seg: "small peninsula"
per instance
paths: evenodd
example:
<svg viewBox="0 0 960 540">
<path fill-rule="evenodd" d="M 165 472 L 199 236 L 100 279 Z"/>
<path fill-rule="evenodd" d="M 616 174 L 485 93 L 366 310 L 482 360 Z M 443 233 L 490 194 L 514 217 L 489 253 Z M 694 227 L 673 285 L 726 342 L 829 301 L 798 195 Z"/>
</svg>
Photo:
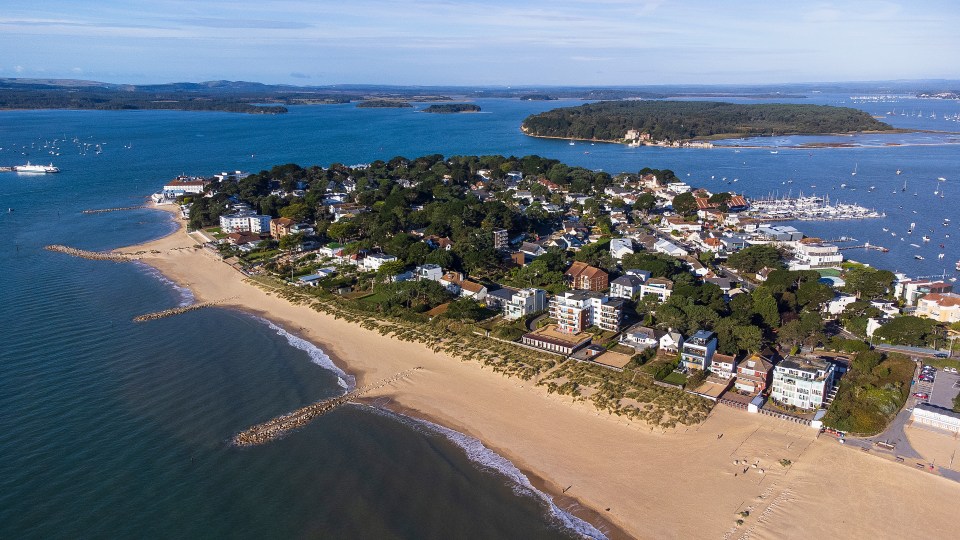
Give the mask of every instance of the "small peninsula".
<svg viewBox="0 0 960 540">
<path fill-rule="evenodd" d="M 371 99 L 369 100 L 364 100 L 357 104 L 357 108 L 409 108 L 413 106 L 409 102 L 400 100 L 380 99 Z"/>
<path fill-rule="evenodd" d="M 520 127 L 525 134 L 533 136 L 591 140 L 637 144 L 673 144 L 699 140 L 759 136 L 851 133 L 869 131 L 894 131 L 893 127 L 875 119 L 865 112 L 852 108 L 802 104 L 738 104 L 703 101 L 610 101 L 555 109 L 527 117 Z"/>
<path fill-rule="evenodd" d="M 447 104 L 431 105 L 422 110 L 423 112 L 430 113 L 439 113 L 443 114 L 481 112 L 481 109 L 478 105 L 466 103 L 451 103 Z"/>
</svg>

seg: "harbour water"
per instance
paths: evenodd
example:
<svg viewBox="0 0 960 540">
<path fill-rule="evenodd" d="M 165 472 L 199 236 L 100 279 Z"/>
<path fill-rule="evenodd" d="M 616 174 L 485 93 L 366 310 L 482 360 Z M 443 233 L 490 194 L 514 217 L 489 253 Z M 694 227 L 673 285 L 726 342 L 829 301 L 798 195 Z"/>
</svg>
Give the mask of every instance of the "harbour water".
<svg viewBox="0 0 960 540">
<path fill-rule="evenodd" d="M 0 113 L 0 165 L 53 162 L 62 172 L 49 175 L 0 174 L 0 313 L 5 333 L 0 363 L 0 538 L 93 537 L 381 537 L 385 538 L 514 537 L 549 538 L 596 532 L 549 505 L 510 464 L 463 435 L 366 407 L 342 407 L 288 437 L 260 447 L 237 449 L 226 444 L 235 431 L 342 391 L 350 375 L 333 371 L 325 353 L 253 316 L 215 307 L 137 325 L 132 317 L 189 303 L 190 297 L 144 265 L 84 260 L 42 250 L 43 245 L 62 244 L 90 250 L 108 249 L 153 238 L 172 230 L 167 214 L 143 210 L 83 215 L 85 209 L 135 206 L 171 176 L 238 169 L 255 171 L 288 162 L 328 165 L 427 154 L 537 154 L 611 172 L 668 167 L 693 184 L 754 195 L 811 193 L 878 209 L 887 217 L 862 221 L 794 224 L 806 233 L 827 238 L 847 236 L 891 248 L 889 253 L 846 251 L 848 257 L 913 274 L 954 276 L 960 248 L 945 236 L 960 223 L 960 149 L 953 134 L 866 136 L 842 139 L 856 148 L 789 149 L 804 138 L 775 138 L 743 143 L 771 148 L 664 149 L 526 138 L 518 125 L 527 114 L 577 102 L 479 101 L 484 112 L 467 115 L 430 115 L 407 109 L 356 109 L 354 104 L 292 107 L 287 115 L 263 116 L 194 112 L 17 111 Z M 955 131 L 960 123 L 928 116 L 960 113 L 958 103 L 899 98 L 895 101 L 854 104 L 880 116 L 891 109 L 927 111 L 927 117 L 891 116 L 894 126 Z M 804 101 L 850 105 L 849 96 L 815 95 Z M 899 240 L 914 221 L 914 235 L 930 234 L 932 241 Z"/>
</svg>

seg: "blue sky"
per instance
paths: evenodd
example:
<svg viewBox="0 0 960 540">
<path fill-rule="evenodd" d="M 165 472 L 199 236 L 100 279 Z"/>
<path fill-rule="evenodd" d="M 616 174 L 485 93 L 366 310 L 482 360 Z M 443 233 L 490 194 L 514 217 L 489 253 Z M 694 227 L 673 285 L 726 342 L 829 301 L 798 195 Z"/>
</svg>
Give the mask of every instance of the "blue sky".
<svg viewBox="0 0 960 540">
<path fill-rule="evenodd" d="M 935 78 L 960 79 L 960 2 L 946 0 L 817 2 L 801 0 L 735 1 L 702 0 L 404 1 L 369 0 L 259 1 L 216 1 L 4 0 L 0 16 L 0 77 L 80 78 L 112 82 L 142 83 L 225 79 L 310 85 L 346 83 L 488 85 L 612 85 L 811 82 Z"/>
</svg>

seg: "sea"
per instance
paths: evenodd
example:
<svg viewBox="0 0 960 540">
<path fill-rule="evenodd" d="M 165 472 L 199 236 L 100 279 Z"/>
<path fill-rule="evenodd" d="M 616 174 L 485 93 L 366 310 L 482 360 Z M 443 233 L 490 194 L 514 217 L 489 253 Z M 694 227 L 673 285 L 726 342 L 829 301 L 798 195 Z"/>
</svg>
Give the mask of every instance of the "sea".
<svg viewBox="0 0 960 540">
<path fill-rule="evenodd" d="M 286 116 L 162 111 L 0 111 L 0 164 L 53 163 L 63 172 L 45 175 L 0 173 L 0 436 L 0 538 L 549 538 L 604 537 L 605 529 L 582 520 L 536 488 L 517 467 L 470 436 L 368 405 L 347 405 L 276 442 L 238 450 L 227 443 L 236 431 L 303 405 L 341 393 L 350 379 L 323 351 L 263 319 L 236 310 L 213 308 L 146 323 L 132 323 L 133 316 L 190 303 L 193 297 L 145 265 L 84 260 L 42 250 L 49 243 L 102 251 L 160 237 L 175 228 L 168 214 L 144 209 L 84 215 L 83 210 L 135 206 L 177 174 L 204 175 L 236 170 L 256 172 L 280 164 L 359 164 L 397 156 L 491 154 L 540 155 L 612 173 L 667 167 L 692 185 L 759 196 L 818 195 L 877 209 L 886 217 L 859 221 L 790 223 L 809 235 L 888 247 L 888 252 L 846 249 L 847 258 L 916 276 L 955 277 L 960 245 L 948 238 L 960 224 L 960 103 L 900 96 L 809 95 L 780 101 L 854 106 L 916 133 L 833 137 L 779 137 L 734 141 L 713 149 L 633 148 L 612 144 L 528 138 L 518 130 L 527 114 L 583 102 L 477 99 L 481 113 L 448 115 L 422 114 L 423 103 L 411 109 L 359 109 L 353 104 L 290 107 Z M 844 143 L 840 148 L 794 148 L 805 142 Z"/>
</svg>

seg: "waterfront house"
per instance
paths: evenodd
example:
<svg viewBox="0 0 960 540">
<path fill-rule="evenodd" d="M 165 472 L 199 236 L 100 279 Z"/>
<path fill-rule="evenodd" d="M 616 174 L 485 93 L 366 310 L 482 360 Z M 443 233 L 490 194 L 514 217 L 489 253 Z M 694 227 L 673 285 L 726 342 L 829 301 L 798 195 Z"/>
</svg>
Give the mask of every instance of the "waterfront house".
<svg viewBox="0 0 960 540">
<path fill-rule="evenodd" d="M 793 356 L 789 356 L 774 367 L 773 381 L 771 397 L 778 402 L 804 409 L 816 409 L 823 406 L 833 385 L 835 370 L 834 364 L 821 359 Z"/>
<path fill-rule="evenodd" d="M 709 369 L 716 350 L 717 340 L 713 332 L 705 330 L 699 330 L 694 334 L 686 339 L 681 347 L 681 360 L 680 367 L 685 373 L 695 369 L 705 371 Z"/>
<path fill-rule="evenodd" d="M 716 376 L 725 380 L 729 380 L 735 375 L 737 362 L 735 356 L 727 355 L 719 353 L 714 353 L 712 357 L 709 369 Z"/>
<path fill-rule="evenodd" d="M 495 290 L 488 290 L 485 300 L 486 306 L 493 309 L 502 310 L 505 304 L 509 302 L 518 289 L 510 287 L 502 287 Z"/>
<path fill-rule="evenodd" d="M 625 330 L 620 337 L 620 344 L 631 347 L 638 351 L 638 352 L 649 348 L 659 348 L 661 333 L 652 328 L 637 324 Z"/>
<path fill-rule="evenodd" d="M 609 276 L 606 272 L 598 268 L 590 266 L 583 262 L 576 261 L 567 270 L 564 274 L 567 281 L 572 288 L 577 289 L 595 291 L 601 291 L 607 289 Z"/>
<path fill-rule="evenodd" d="M 677 332 L 669 331 L 660 336 L 659 341 L 659 349 L 665 353 L 678 353 L 684 342 L 682 335 Z"/>
<path fill-rule="evenodd" d="M 762 392 L 769 386 L 773 370 L 773 364 L 772 360 L 757 353 L 753 353 L 737 365 L 735 388 L 740 391 L 750 394 L 758 394 Z"/>
<path fill-rule="evenodd" d="M 794 258 L 789 263 L 789 270 L 807 270 L 825 268 L 838 268 L 843 260 L 843 256 L 839 253 L 839 249 L 836 245 L 823 242 L 818 239 L 810 238 L 800 241 L 796 246 L 794 253 Z"/>
</svg>

